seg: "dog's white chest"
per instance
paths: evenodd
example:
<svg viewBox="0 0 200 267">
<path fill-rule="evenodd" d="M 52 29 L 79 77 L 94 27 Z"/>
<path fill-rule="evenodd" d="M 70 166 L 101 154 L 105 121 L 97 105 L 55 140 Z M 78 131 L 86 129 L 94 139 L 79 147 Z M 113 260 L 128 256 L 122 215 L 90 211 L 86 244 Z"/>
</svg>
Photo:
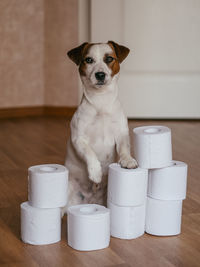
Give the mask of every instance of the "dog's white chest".
<svg viewBox="0 0 200 267">
<path fill-rule="evenodd" d="M 101 162 L 108 160 L 109 157 L 113 155 L 113 151 L 115 147 L 115 139 L 114 135 L 115 129 L 116 128 L 111 116 L 107 114 L 99 113 L 92 119 L 91 123 L 89 123 L 86 134 L 89 139 L 89 142 L 92 148 Z"/>
<path fill-rule="evenodd" d="M 95 148 L 101 147 L 99 148 L 106 146 L 110 147 L 114 145 L 115 143 L 114 137 L 114 133 L 115 123 L 112 122 L 112 117 L 105 113 L 106 114 L 100 113 L 99 113 L 92 119 L 91 123 L 89 123 L 87 131 L 87 136 L 90 140 L 89 139 L 90 143 Z"/>
</svg>

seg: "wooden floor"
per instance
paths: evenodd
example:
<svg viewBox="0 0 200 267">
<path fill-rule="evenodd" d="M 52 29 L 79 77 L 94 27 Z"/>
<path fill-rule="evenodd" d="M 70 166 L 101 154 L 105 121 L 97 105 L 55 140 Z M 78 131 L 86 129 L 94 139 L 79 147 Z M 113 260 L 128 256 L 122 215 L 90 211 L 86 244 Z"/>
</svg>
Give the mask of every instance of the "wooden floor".
<svg viewBox="0 0 200 267">
<path fill-rule="evenodd" d="M 160 124 L 168 126 L 172 129 L 173 148 L 173 155 L 174 159 L 183 161 L 188 163 L 189 167 L 187 199 L 184 201 L 182 223 L 182 231 L 181 235 L 172 237 L 159 237 L 151 236 L 146 234 L 139 238 L 134 240 L 123 240 L 111 238 L 110 248 L 93 252 L 79 252 L 68 247 L 66 240 L 66 217 L 63 221 L 62 226 L 62 241 L 56 244 L 45 246 L 35 246 L 24 244 L 20 239 L 20 212 L 19 207 L 20 203 L 27 200 L 27 168 L 32 165 L 48 163 L 54 163 L 63 164 L 66 150 L 66 142 L 69 132 L 69 122 L 64 118 L 58 118 L 44 117 L 40 118 L 6 119 L 0 121 L 0 266 L 14 266 L 27 267 L 40 266 L 57 267 L 62 266 L 93 267 L 114 266 L 112 267 L 145 266 L 151 267 L 163 266 L 161 267 L 185 266 L 189 267 L 200 266 L 200 122 L 152 121 L 129 121 L 130 129 L 137 126 L 153 124 Z"/>
</svg>

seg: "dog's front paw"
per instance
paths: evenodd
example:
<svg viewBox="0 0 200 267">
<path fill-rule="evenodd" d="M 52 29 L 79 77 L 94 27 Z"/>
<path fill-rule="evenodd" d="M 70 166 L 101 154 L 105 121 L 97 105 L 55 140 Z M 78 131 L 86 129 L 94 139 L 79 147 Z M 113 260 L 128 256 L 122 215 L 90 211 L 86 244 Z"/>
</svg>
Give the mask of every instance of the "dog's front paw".
<svg viewBox="0 0 200 267">
<path fill-rule="evenodd" d="M 93 182 L 97 184 L 101 182 L 102 178 L 102 170 L 101 165 L 99 161 L 95 159 L 95 160 L 93 159 L 88 165 L 88 169 L 89 179 Z"/>
<path fill-rule="evenodd" d="M 120 158 L 119 162 L 121 166 L 121 167 L 130 169 L 134 169 L 138 167 L 137 161 L 133 158 L 130 156 L 124 156 Z"/>
</svg>

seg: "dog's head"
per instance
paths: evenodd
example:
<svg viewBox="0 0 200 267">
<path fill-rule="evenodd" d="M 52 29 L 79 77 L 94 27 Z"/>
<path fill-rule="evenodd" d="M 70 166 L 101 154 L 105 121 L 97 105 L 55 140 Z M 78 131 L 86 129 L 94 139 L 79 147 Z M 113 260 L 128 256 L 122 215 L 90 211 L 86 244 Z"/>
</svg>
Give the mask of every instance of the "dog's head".
<svg viewBox="0 0 200 267">
<path fill-rule="evenodd" d="M 127 47 L 120 45 L 112 41 L 108 41 L 106 44 L 102 43 L 93 44 L 91 43 L 85 43 L 69 51 L 68 54 L 69 58 L 76 63 L 79 67 L 79 72 L 83 83 L 88 86 L 98 89 L 110 84 L 119 72 L 120 68 L 120 63 L 128 56 L 129 50 Z"/>
</svg>

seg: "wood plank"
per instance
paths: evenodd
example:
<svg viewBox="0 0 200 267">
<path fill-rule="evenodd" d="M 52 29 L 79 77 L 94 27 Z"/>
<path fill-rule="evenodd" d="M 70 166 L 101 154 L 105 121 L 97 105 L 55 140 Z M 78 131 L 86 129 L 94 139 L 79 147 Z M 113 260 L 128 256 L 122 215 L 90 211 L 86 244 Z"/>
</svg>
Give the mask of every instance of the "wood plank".
<svg viewBox="0 0 200 267">
<path fill-rule="evenodd" d="M 71 118 L 75 111 L 77 107 L 73 107 L 47 106 L 34 106 L 30 107 L 26 106 L 28 107 L 14 107 L 4 108 L 0 108 L 0 118 L 9 118 L 22 117 L 41 116 L 65 116 L 69 118 Z"/>
<path fill-rule="evenodd" d="M 0 108 L 0 118 L 9 118 L 18 117 L 35 116 L 40 116 L 44 114 L 44 107 L 42 106 L 37 106 L 39 107 L 33 106 L 35 107 L 14 107 L 4 108 Z"/>
</svg>

